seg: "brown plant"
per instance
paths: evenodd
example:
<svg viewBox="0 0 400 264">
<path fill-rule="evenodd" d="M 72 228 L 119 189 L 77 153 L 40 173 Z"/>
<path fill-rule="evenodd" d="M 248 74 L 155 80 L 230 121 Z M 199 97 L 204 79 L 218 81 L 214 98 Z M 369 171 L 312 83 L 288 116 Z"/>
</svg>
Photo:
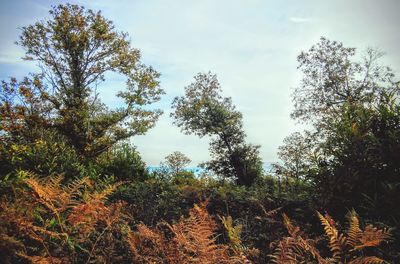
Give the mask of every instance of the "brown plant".
<svg viewBox="0 0 400 264">
<path fill-rule="evenodd" d="M 13 251 L 8 251 L 9 259 L 24 259 L 34 263 L 65 263 L 82 262 L 86 254 L 86 262 L 96 259 L 108 254 L 107 248 L 98 249 L 99 242 L 118 228 L 118 224 L 124 224 L 124 215 L 122 211 L 125 205 L 121 202 L 105 205 L 106 196 L 114 191 L 118 184 L 110 185 L 100 191 L 92 191 L 88 178 L 78 179 L 67 185 L 62 185 L 63 176 L 50 177 L 45 179 L 39 179 L 30 173 L 26 173 L 27 177 L 24 181 L 28 187 L 18 188 L 13 199 L 3 200 L 0 204 L 0 237 L 7 238 L 9 246 L 16 245 Z M 85 252 L 78 254 L 77 250 Z"/>
<path fill-rule="evenodd" d="M 137 232 L 130 232 L 127 240 L 132 251 L 135 263 L 172 263 L 176 264 L 185 263 L 200 263 L 204 264 L 219 263 L 250 263 L 245 256 L 240 255 L 229 249 L 228 245 L 217 244 L 215 232 L 217 228 L 217 224 L 208 213 L 206 209 L 207 202 L 204 202 L 199 205 L 196 205 L 191 209 L 187 218 L 181 218 L 179 222 L 173 225 L 165 224 L 160 224 L 157 228 L 151 229 L 143 225 L 139 225 Z M 166 226 L 166 231 L 161 228 Z"/>
<path fill-rule="evenodd" d="M 386 263 L 384 260 L 375 256 L 366 256 L 361 250 L 368 247 L 376 247 L 390 238 L 390 233 L 388 229 L 379 229 L 368 224 L 363 231 L 360 226 L 360 221 L 354 210 L 349 215 L 349 227 L 346 234 L 340 233 L 336 227 L 335 221 L 327 214 L 324 216 L 317 212 L 319 218 L 324 228 L 325 233 L 329 240 L 329 249 L 333 255 L 329 257 L 322 257 L 320 252 L 315 245 L 317 240 L 304 238 L 299 227 L 293 225 L 288 216 L 283 213 L 283 222 L 290 236 L 284 238 L 276 244 L 275 253 L 271 256 L 274 263 L 305 263 L 314 262 L 322 264 L 336 263 L 359 264 L 357 263 L 372 264 L 379 264 Z"/>
</svg>

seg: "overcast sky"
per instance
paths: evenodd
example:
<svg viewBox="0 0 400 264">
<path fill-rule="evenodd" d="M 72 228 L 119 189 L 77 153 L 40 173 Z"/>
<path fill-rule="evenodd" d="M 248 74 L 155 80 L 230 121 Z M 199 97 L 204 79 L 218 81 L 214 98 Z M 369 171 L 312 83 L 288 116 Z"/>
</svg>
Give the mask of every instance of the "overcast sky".
<svg viewBox="0 0 400 264">
<path fill-rule="evenodd" d="M 156 106 L 164 109 L 164 114 L 153 129 L 143 136 L 131 138 L 148 165 L 157 165 L 169 153 L 178 150 L 190 157 L 194 165 L 209 159 L 208 148 L 208 139 L 185 135 L 172 125 L 172 121 L 169 117 L 171 101 L 175 96 L 183 94 L 185 86 L 192 82 L 194 75 L 199 72 L 211 71 L 217 74 L 226 96 L 231 96 L 235 105 L 243 113 L 245 130 L 248 136 L 248 142 L 261 145 L 261 155 L 265 162 L 277 161 L 276 152 L 284 137 L 303 128 L 289 117 L 293 106 L 290 95 L 294 87 L 298 85 L 301 75 L 297 68 L 296 56 L 303 50 L 307 50 L 323 36 L 333 40 L 341 41 L 347 46 L 356 47 L 361 51 L 368 47 L 377 47 L 386 52 L 385 63 L 391 66 L 398 73 L 400 69 L 400 1 L 394 0 L 369 1 L 365 0 L 352 1 L 348 0 L 271 1 L 243 0 L 176 1 L 136 0 L 116 1 L 105 0 L 101 1 L 69 1 L 96 10 L 101 10 L 104 16 L 113 21 L 118 29 L 129 33 L 134 47 L 141 49 L 143 61 L 161 72 L 161 86 L 167 93 Z M 36 67 L 21 60 L 23 50 L 14 44 L 20 33 L 19 27 L 31 24 L 47 16 L 51 6 L 63 1 L 53 1 L 14 0 L 0 2 L 0 80 L 12 76 L 21 77 L 32 71 L 37 71 Z M 101 90 L 102 100 L 111 107 L 119 103 L 113 95 L 124 87 L 124 80 L 117 76 L 109 76 Z"/>
</svg>

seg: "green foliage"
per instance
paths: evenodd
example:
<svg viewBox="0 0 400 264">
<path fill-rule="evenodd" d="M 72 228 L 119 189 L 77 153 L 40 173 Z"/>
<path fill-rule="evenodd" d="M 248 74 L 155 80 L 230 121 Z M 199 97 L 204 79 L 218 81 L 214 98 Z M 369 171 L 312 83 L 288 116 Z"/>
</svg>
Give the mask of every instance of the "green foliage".
<svg viewBox="0 0 400 264">
<path fill-rule="evenodd" d="M 42 72 L 20 82 L 14 79 L 7 83 L 3 81 L 1 86 L 0 111 L 3 117 L 0 121 L 1 132 L 12 138 L 20 136 L 25 137 L 31 130 L 40 129 L 55 131 L 61 135 L 86 159 L 96 157 L 118 142 L 134 135 L 143 134 L 154 125 L 161 112 L 157 110 L 150 110 L 145 106 L 159 100 L 162 93 L 158 81 L 159 73 L 140 62 L 140 51 L 130 47 L 127 33 L 121 33 L 115 30 L 113 23 L 102 16 L 100 12 L 95 12 L 76 5 L 65 4 L 54 7 L 50 12 L 51 18 L 23 28 L 18 44 L 24 48 L 26 53 L 25 59 L 36 61 L 41 68 Z M 126 106 L 116 109 L 109 109 L 99 100 L 96 86 L 105 80 L 105 74 L 112 71 L 125 76 L 127 80 L 127 89 L 118 93 L 118 96 L 124 100 Z"/>
<path fill-rule="evenodd" d="M 284 163 L 279 173 L 301 178 L 313 186 L 315 191 L 310 193 L 315 199 L 316 203 L 340 217 L 347 208 L 359 208 L 363 214 L 376 219 L 384 219 L 395 223 L 400 218 L 394 202 L 400 198 L 399 182 L 400 160 L 399 130 L 400 126 L 399 105 L 399 87 L 394 81 L 394 75 L 390 69 L 379 64 L 382 53 L 369 49 L 360 61 L 355 61 L 356 49 L 346 48 L 342 43 L 321 38 L 320 42 L 313 46 L 309 51 L 301 53 L 298 58 L 300 68 L 303 74 L 301 85 L 294 91 L 293 98 L 296 107 L 291 117 L 313 125 L 314 129 L 303 136 L 295 134 L 287 138 L 279 153 Z M 379 206 L 366 208 L 370 205 L 379 200 Z"/>
<path fill-rule="evenodd" d="M 4 179 L 7 175 L 10 176 L 21 170 L 31 171 L 42 176 L 63 174 L 67 180 L 76 176 L 85 174 L 85 166 L 83 165 L 79 156 L 73 148 L 58 135 L 44 130 L 42 134 L 35 139 L 30 140 L 26 138 L 18 138 L 14 140 L 7 139 L 1 142 L 0 143 L 0 180 Z"/>
<path fill-rule="evenodd" d="M 199 184 L 203 184 L 201 182 L 201 180 L 198 180 L 193 172 L 189 171 L 180 171 L 171 178 L 172 185 L 173 184 L 180 186 L 190 186 L 194 187 Z"/>
<path fill-rule="evenodd" d="M 319 189 L 329 201 L 329 205 L 337 209 L 344 206 L 358 208 L 364 203 L 366 197 L 375 197 L 380 200 L 379 206 L 367 209 L 366 213 L 372 216 L 391 216 L 399 219 L 400 215 L 395 210 L 396 206 L 394 202 L 400 198 L 399 180 L 400 140 L 400 107 L 394 97 L 383 95 L 386 99 L 381 101 L 377 107 L 371 108 L 360 105 L 348 105 L 344 107 L 342 117 L 331 123 L 330 132 L 322 146 L 326 160 L 325 166 L 330 170 L 318 172 L 313 176 Z M 393 186 L 390 192 L 385 188 L 389 185 Z M 340 196 L 335 195 L 340 192 Z"/>
<path fill-rule="evenodd" d="M 106 152 L 99 156 L 96 161 L 97 166 L 101 169 L 101 174 L 106 175 L 113 176 L 118 181 L 127 181 L 131 182 L 136 181 L 142 181 L 149 177 L 146 165 L 141 158 L 135 147 L 125 143 L 126 144 L 119 144 L 114 146 Z"/>
<path fill-rule="evenodd" d="M 234 227 L 233 221 L 231 216 L 226 217 L 222 216 L 220 218 L 223 225 L 226 230 L 229 240 L 233 247 L 237 248 L 241 247 L 241 241 L 240 236 L 242 229 L 243 226 L 239 224 L 235 226 Z"/>
<path fill-rule="evenodd" d="M 321 128 L 330 121 L 325 119 L 341 113 L 341 109 L 344 104 L 354 102 L 371 104 L 377 102 L 382 91 L 392 91 L 394 87 L 394 75 L 389 67 L 384 67 L 379 64 L 379 59 L 384 54 L 378 50 L 368 49 L 361 61 L 355 61 L 356 49 L 345 47 L 341 42 L 333 41 L 321 37 L 320 41 L 311 47 L 309 51 L 303 52 L 298 56 L 299 68 L 303 74 L 303 78 L 299 87 L 296 88 L 293 94 L 293 99 L 295 108 L 292 117 L 299 120 L 312 123 Z"/>
<path fill-rule="evenodd" d="M 195 134 L 201 137 L 208 136 L 214 137 L 211 142 L 210 149 L 213 158 L 214 159 L 202 165 L 218 174 L 227 177 L 234 177 L 239 185 L 244 185 L 248 186 L 252 184 L 256 178 L 262 174 L 262 165 L 258 150 L 259 146 L 250 145 L 245 143 L 245 134 L 243 130 L 242 118 L 242 114 L 236 110 L 229 97 L 222 97 L 221 93 L 222 91 L 216 75 L 201 73 L 195 76 L 195 82 L 185 88 L 185 96 L 177 97 L 174 100 L 172 106 L 175 111 L 170 115 L 175 119 L 174 123 L 182 129 L 187 134 Z"/>
<path fill-rule="evenodd" d="M 300 132 L 295 132 L 287 137 L 283 141 L 284 145 L 280 146 L 277 154 L 279 158 L 283 161 L 283 165 L 275 164 L 276 170 L 279 170 L 279 173 L 284 175 L 288 178 L 294 179 L 298 181 L 305 178 L 307 175 L 307 171 L 313 158 L 312 145 L 311 138 L 307 135 L 303 136 Z"/>
<path fill-rule="evenodd" d="M 167 166 L 175 175 L 184 170 L 185 166 L 189 165 L 191 161 L 191 160 L 182 153 L 178 151 L 176 151 L 172 153 L 165 157 L 165 163 Z"/>
<path fill-rule="evenodd" d="M 129 205 L 129 210 L 130 214 L 135 216 L 135 223 L 143 222 L 144 224 L 152 226 L 158 222 L 164 220 L 166 221 L 177 220 L 181 215 L 186 213 L 194 204 L 196 198 L 189 195 L 185 196 L 186 192 L 178 186 L 170 184 L 170 182 L 162 179 L 156 179 L 152 178 L 143 182 L 139 182 L 123 186 L 113 195 L 113 200 L 125 200 Z"/>
</svg>

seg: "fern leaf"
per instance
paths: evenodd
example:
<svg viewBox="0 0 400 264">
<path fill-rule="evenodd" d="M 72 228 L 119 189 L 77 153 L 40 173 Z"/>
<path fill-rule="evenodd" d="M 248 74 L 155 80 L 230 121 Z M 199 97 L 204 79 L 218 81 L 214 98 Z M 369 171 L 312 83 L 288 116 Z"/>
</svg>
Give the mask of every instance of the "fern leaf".
<svg viewBox="0 0 400 264">
<path fill-rule="evenodd" d="M 242 229 L 242 225 L 239 225 L 241 224 L 235 226 L 233 225 L 233 221 L 231 216 L 226 217 L 222 216 L 220 218 L 222 222 L 224 227 L 227 232 L 229 239 L 230 243 L 235 247 L 236 247 L 240 248 L 242 243 L 240 237 L 240 236 Z"/>
<path fill-rule="evenodd" d="M 89 179 L 88 177 L 84 177 L 82 178 L 78 178 L 74 180 L 65 187 L 63 189 L 68 195 L 70 198 L 71 199 L 76 199 L 77 197 L 82 195 L 82 192 L 81 194 L 80 189 L 89 184 Z"/>
<path fill-rule="evenodd" d="M 283 214 L 283 220 L 284 224 L 288 231 L 291 236 L 282 240 L 278 245 L 272 258 L 275 263 L 300 263 L 307 260 L 309 256 L 316 260 L 321 264 L 326 264 L 328 263 L 320 254 L 316 247 L 312 244 L 313 240 L 305 239 L 300 235 L 300 228 L 292 224 L 290 218 L 285 214 Z"/>
<path fill-rule="evenodd" d="M 34 256 L 29 256 L 22 253 L 17 253 L 18 256 L 31 262 L 31 263 L 38 264 L 61 264 L 62 262 L 62 260 L 58 258 L 52 257 Z"/>
<path fill-rule="evenodd" d="M 167 239 L 164 233 L 158 229 L 151 229 L 143 225 L 139 225 L 137 233 L 128 235 L 128 243 L 134 255 L 134 260 L 139 263 L 164 263 L 177 264 L 196 263 L 200 264 L 229 263 L 249 263 L 246 257 L 240 254 L 230 255 L 226 245 L 216 244 L 215 231 L 218 226 L 206 210 L 207 201 L 199 205 L 196 205 L 190 210 L 188 218 L 181 218 L 179 222 L 172 225 L 166 224 L 173 236 L 171 239 Z"/>
<path fill-rule="evenodd" d="M 319 218 L 324 228 L 325 234 L 328 236 L 329 240 L 329 246 L 335 260 L 340 261 L 343 248 L 343 245 L 345 241 L 345 239 L 341 234 L 340 237 L 338 231 L 334 225 L 334 223 L 328 215 L 325 218 L 321 213 L 317 212 Z"/>
<path fill-rule="evenodd" d="M 362 233 L 362 234 L 359 240 L 360 244 L 354 247 L 355 249 L 359 250 L 368 247 L 374 247 L 378 246 L 383 242 L 389 240 L 391 237 L 390 230 L 386 229 L 378 229 L 375 227 L 371 225 L 367 225 Z"/>
<path fill-rule="evenodd" d="M 385 261 L 379 258 L 374 256 L 369 256 L 371 257 L 359 257 L 349 262 L 349 264 L 382 264 L 386 263 Z"/>
<path fill-rule="evenodd" d="M 296 226 L 294 226 L 291 222 L 291 221 L 288 216 L 284 213 L 283 214 L 283 221 L 284 225 L 288 231 L 289 234 L 293 237 L 297 237 L 300 231 L 300 228 Z"/>
<path fill-rule="evenodd" d="M 269 256 L 272 258 L 272 262 L 278 264 L 286 264 L 284 263 L 293 264 L 298 263 L 299 258 L 303 255 L 296 252 L 294 245 L 295 245 L 293 238 L 289 237 L 287 237 L 278 242 L 278 244 L 275 250 L 273 255 Z"/>
<path fill-rule="evenodd" d="M 349 215 L 349 227 L 347 233 L 347 239 L 346 244 L 352 248 L 354 248 L 359 244 L 359 240 L 361 236 L 362 232 L 362 230 L 360 229 L 358 216 L 354 210 L 352 210 Z"/>
</svg>

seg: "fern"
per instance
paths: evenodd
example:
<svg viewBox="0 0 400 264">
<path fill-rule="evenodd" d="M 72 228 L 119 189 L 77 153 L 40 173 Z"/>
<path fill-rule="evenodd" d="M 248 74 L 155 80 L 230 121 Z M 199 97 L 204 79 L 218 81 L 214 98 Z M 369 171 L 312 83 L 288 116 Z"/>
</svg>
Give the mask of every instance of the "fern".
<svg viewBox="0 0 400 264">
<path fill-rule="evenodd" d="M 206 209 L 206 202 L 196 205 L 191 209 L 187 218 L 181 218 L 179 222 L 172 225 L 166 224 L 172 236 L 169 240 L 166 235 L 160 228 L 151 229 L 143 225 L 139 225 L 137 232 L 130 232 L 127 238 L 129 245 L 134 256 L 134 261 L 141 263 L 169 263 L 173 264 L 200 263 L 208 264 L 215 263 L 250 263 L 245 257 L 239 254 L 229 254 L 229 249 L 226 245 L 216 244 L 215 231 L 217 227 L 215 222 L 208 213 Z"/>
<path fill-rule="evenodd" d="M 339 233 L 335 226 L 335 222 L 333 221 L 329 215 L 324 216 L 318 212 L 317 213 L 317 214 L 324 228 L 325 233 L 329 239 L 329 246 L 331 251 L 333 255 L 333 259 L 338 262 L 342 262 L 342 253 L 344 250 L 344 246 L 346 242 L 346 237 L 340 234 Z"/>
<path fill-rule="evenodd" d="M 170 227 L 175 236 L 174 239 L 180 250 L 186 252 L 185 256 L 188 256 L 188 261 L 191 261 L 199 263 L 210 263 L 214 260 L 226 258 L 224 248 L 216 244 L 215 241 L 214 232 L 216 228 L 216 224 L 207 213 L 205 209 L 205 205 L 202 207 L 195 205 L 193 209 L 190 211 L 189 218 L 183 219 L 176 224 Z"/>
<path fill-rule="evenodd" d="M 70 256 L 63 262 L 72 262 L 72 259 L 78 256 L 75 251 L 79 248 L 80 258 L 86 256 L 82 253 L 87 253 L 87 262 L 94 258 L 102 263 L 107 256 L 107 247 L 103 247 L 101 251 L 96 251 L 100 241 L 112 237 L 114 231 L 118 231 L 118 224 L 123 224 L 125 216 L 122 212 L 126 204 L 119 202 L 105 205 L 106 197 L 117 188 L 120 184 L 108 185 L 103 190 L 95 191 L 89 188 L 90 183 L 88 178 L 78 179 L 65 186 L 61 185 L 63 179 L 62 175 L 40 179 L 31 173 L 27 173 L 25 182 L 29 188 L 18 189 L 18 193 L 13 201 L 1 201 L 0 220 L 2 227 L 5 222 L 8 229 L 14 230 L 13 236 L 24 241 L 33 249 L 28 252 L 19 250 L 16 255 L 32 262 L 39 263 L 58 263 L 58 256 Z M 0 234 L 0 237 L 8 237 L 10 233 Z M 59 244 L 58 248 L 54 248 L 54 243 Z M 116 242 L 108 240 L 111 244 Z"/>
<path fill-rule="evenodd" d="M 360 230 L 360 225 L 358 217 L 355 211 L 353 209 L 349 214 L 348 218 L 349 220 L 349 228 L 347 232 L 348 237 L 347 238 L 346 244 L 351 248 L 355 248 L 358 244 L 358 242 L 361 236 L 362 232 L 361 228 Z"/>
<path fill-rule="evenodd" d="M 367 225 L 361 235 L 359 239 L 359 244 L 354 247 L 354 249 L 359 250 L 360 250 L 367 247 L 376 247 L 380 245 L 382 243 L 390 239 L 391 238 L 390 231 L 389 229 L 378 229 L 375 227 L 371 225 Z"/>
<path fill-rule="evenodd" d="M 229 240 L 233 247 L 238 248 L 239 248 L 242 246 L 242 242 L 241 241 L 240 236 L 242 229 L 243 226 L 239 224 L 235 226 L 233 225 L 233 221 L 231 216 L 225 217 L 223 215 L 220 219 L 227 233 Z"/>
<path fill-rule="evenodd" d="M 316 247 L 313 245 L 314 241 L 310 239 L 303 238 L 300 228 L 294 225 L 286 214 L 283 214 L 283 222 L 290 236 L 285 238 L 278 242 L 274 254 L 271 256 L 274 263 L 296 263 L 307 262 L 313 259 L 317 261 L 322 264 L 328 263 L 320 254 Z"/>
<path fill-rule="evenodd" d="M 318 249 L 314 246 L 315 240 L 303 238 L 299 227 L 294 226 L 286 214 L 283 214 L 283 222 L 290 236 L 283 239 L 275 244 L 275 253 L 271 256 L 274 263 L 296 263 L 309 262 L 311 258 L 322 264 L 332 263 L 365 264 L 378 264 L 385 263 L 385 261 L 375 256 L 365 256 L 361 249 L 368 247 L 375 247 L 386 241 L 390 238 L 390 233 L 388 229 L 378 229 L 368 224 L 363 231 L 360 227 L 360 221 L 354 210 L 349 215 L 349 227 L 346 234 L 340 234 L 333 219 L 328 215 L 324 216 L 318 212 L 316 212 L 324 228 L 325 233 L 329 240 L 329 248 L 332 254 L 330 257 L 322 257 Z"/>
<path fill-rule="evenodd" d="M 349 264 L 382 264 L 387 263 L 387 262 L 377 257 L 373 257 L 375 256 L 369 257 L 361 256 L 349 262 Z"/>
<path fill-rule="evenodd" d="M 107 222 L 107 225 L 111 225 L 113 221 L 108 221 L 112 219 L 110 219 L 110 207 L 106 206 L 104 202 L 105 198 L 115 190 L 120 184 L 115 184 L 106 186 L 104 190 L 91 193 L 83 193 L 83 200 L 75 200 L 70 202 L 71 206 L 71 210 L 67 218 L 70 224 L 78 229 L 81 234 L 81 239 L 85 239 L 87 235 L 94 231 L 96 223 L 101 220 Z M 121 217 L 121 214 L 117 215 Z"/>
</svg>

